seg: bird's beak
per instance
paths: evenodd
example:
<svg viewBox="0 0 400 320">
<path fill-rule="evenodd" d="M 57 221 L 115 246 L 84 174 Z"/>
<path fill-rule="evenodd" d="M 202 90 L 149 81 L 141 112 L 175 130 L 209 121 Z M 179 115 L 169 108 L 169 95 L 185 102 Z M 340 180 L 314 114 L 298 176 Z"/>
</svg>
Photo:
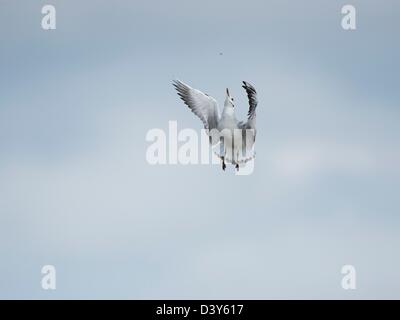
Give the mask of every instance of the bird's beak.
<svg viewBox="0 0 400 320">
<path fill-rule="evenodd" d="M 227 96 L 229 96 L 230 98 L 229 89 L 227 87 L 226 90 Z"/>
</svg>

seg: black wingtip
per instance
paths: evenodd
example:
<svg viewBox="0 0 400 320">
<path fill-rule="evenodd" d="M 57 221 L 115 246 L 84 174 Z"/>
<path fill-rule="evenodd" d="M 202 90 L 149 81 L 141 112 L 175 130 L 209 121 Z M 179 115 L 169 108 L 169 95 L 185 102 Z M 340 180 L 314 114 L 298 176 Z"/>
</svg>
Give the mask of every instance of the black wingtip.
<svg viewBox="0 0 400 320">
<path fill-rule="evenodd" d="M 251 85 L 247 82 L 246 81 L 242 81 L 243 84 L 242 87 L 243 88 L 247 91 L 249 89 L 251 89 Z"/>
<path fill-rule="evenodd" d="M 181 81 L 177 79 L 173 79 L 175 80 L 172 80 L 172 84 L 174 88 L 178 91 L 178 94 L 182 92 L 183 88 L 183 85 Z"/>
<path fill-rule="evenodd" d="M 172 84 L 175 85 L 180 85 L 181 83 L 182 82 L 178 79 L 174 79 L 173 81 L 172 79 Z"/>
</svg>

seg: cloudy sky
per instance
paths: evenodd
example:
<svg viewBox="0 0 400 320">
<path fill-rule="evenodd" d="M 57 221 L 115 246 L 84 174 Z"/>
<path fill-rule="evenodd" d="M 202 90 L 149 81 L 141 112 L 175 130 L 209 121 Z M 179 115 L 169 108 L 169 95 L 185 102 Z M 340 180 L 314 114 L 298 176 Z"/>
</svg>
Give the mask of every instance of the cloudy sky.
<svg viewBox="0 0 400 320">
<path fill-rule="evenodd" d="M 257 299 L 282 298 L 400 298 L 400 204 L 399 55 L 400 4 L 398 0 L 329 1 L 311 0 L 295 1 L 196 1 L 178 0 L 149 2 L 137 1 L 46 1 L 0 0 L 0 297 L 52 299 L 67 298 L 253 298 Z M 235 177 L 232 166 L 225 172 L 213 165 L 149 165 L 146 161 L 146 133 L 153 128 L 168 129 L 168 121 L 178 120 L 178 129 L 201 129 L 201 123 L 179 100 L 171 84 L 176 77 L 222 101 L 227 86 L 236 100 L 238 117 L 245 117 L 248 105 L 240 81 L 249 80 L 259 91 L 257 151 L 254 174 Z M 357 31 L 344 31 L 341 26 L 341 7 L 349 2 L 357 9 Z M 41 28 L 41 9 L 46 4 L 53 4 L 57 11 L 57 30 L 45 31 Z M 57 269 L 57 290 L 44 291 L 41 286 L 41 268 L 49 263 Z M 341 266 L 352 264 L 357 270 L 357 290 L 342 290 Z"/>
</svg>

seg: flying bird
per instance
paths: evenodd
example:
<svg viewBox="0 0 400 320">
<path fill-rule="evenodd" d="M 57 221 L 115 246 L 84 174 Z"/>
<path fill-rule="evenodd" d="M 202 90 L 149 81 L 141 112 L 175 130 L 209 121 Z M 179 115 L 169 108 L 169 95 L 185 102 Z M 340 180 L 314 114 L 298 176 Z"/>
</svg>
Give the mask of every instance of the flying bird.
<svg viewBox="0 0 400 320">
<path fill-rule="evenodd" d="M 253 149 L 256 135 L 256 108 L 258 103 L 256 89 L 249 83 L 244 80 L 242 86 L 246 91 L 249 103 L 249 107 L 246 121 L 238 121 L 235 115 L 235 103 L 227 87 L 223 111 L 221 115 L 220 114 L 217 101 L 212 97 L 198 90 L 193 88 L 179 80 L 174 80 L 173 84 L 179 96 L 195 115 L 199 117 L 203 124 L 210 138 L 210 142 L 212 146 L 219 144 L 220 148 L 219 157 L 222 161 L 222 169 L 225 170 L 227 162 L 235 165 L 236 170 L 239 170 L 239 165 L 243 165 L 254 158 L 255 154 Z"/>
</svg>

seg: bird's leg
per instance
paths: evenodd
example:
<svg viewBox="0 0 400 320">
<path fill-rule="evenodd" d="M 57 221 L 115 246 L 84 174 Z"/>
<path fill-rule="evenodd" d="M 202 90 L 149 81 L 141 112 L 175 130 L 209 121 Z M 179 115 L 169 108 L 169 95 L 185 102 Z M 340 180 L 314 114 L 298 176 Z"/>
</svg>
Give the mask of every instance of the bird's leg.
<svg viewBox="0 0 400 320">
<path fill-rule="evenodd" d="M 239 163 L 237 162 L 236 163 L 235 167 L 238 172 L 239 170 Z M 239 157 L 239 151 L 238 149 L 236 155 L 236 156 L 238 162 Z"/>
<path fill-rule="evenodd" d="M 220 138 L 220 151 L 222 163 L 222 169 L 225 171 L 226 166 L 225 161 L 225 157 L 226 151 L 224 143 L 224 140 L 221 136 Z"/>
</svg>

